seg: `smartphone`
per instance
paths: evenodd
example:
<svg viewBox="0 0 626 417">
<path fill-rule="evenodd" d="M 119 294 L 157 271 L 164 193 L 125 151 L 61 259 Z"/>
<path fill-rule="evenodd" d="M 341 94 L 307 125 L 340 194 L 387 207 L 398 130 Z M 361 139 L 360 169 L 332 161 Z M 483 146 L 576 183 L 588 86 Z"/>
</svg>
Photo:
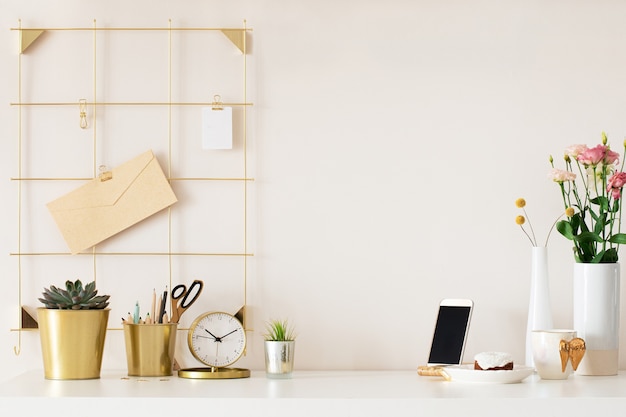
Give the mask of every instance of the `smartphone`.
<svg viewBox="0 0 626 417">
<path fill-rule="evenodd" d="M 463 355 L 468 333 L 473 307 L 473 301 L 469 299 L 443 299 L 440 303 L 429 355 L 428 366 L 435 366 L 461 364 L 463 359 Z"/>
</svg>

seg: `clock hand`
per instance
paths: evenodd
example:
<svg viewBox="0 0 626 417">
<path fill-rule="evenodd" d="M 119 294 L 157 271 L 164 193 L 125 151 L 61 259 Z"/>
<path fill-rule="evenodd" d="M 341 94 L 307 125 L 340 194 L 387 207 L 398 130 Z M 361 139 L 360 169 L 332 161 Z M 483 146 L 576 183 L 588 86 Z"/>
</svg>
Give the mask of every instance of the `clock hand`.
<svg viewBox="0 0 626 417">
<path fill-rule="evenodd" d="M 221 342 L 221 338 L 218 337 L 212 334 L 209 330 L 205 329 L 204 330 L 215 340 L 213 341 L 219 342 L 217 341 Z"/>
<path fill-rule="evenodd" d="M 226 334 L 219 338 L 220 340 L 230 335 L 231 334 L 236 332 L 238 330 L 236 329 Z"/>
</svg>

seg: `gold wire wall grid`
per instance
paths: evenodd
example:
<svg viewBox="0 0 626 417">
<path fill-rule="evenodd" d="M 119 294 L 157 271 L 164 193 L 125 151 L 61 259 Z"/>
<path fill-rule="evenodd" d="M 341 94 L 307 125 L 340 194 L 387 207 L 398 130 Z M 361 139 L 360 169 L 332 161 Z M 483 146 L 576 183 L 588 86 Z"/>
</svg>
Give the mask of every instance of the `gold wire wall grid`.
<svg viewBox="0 0 626 417">
<path fill-rule="evenodd" d="M 243 261 L 243 304 L 237 313 L 247 332 L 246 318 L 248 266 L 247 259 L 255 255 L 248 251 L 248 183 L 255 180 L 248 176 L 247 143 L 247 107 L 254 105 L 247 101 L 247 52 L 246 36 L 252 29 L 247 27 L 244 19 L 242 28 L 192 27 L 173 27 L 170 20 L 167 27 L 98 27 L 93 19 L 93 27 L 70 27 L 24 28 L 20 19 L 18 27 L 9 30 L 19 32 L 18 75 L 18 100 L 9 104 L 18 108 L 18 175 L 10 179 L 17 182 L 17 212 L 17 251 L 9 254 L 17 258 L 18 282 L 19 327 L 11 330 L 18 333 L 18 341 L 13 351 L 17 356 L 21 353 L 21 332 L 38 328 L 36 320 L 23 308 L 23 282 L 22 258 L 26 256 L 91 256 L 93 260 L 93 276 L 96 281 L 97 259 L 103 256 L 166 256 L 169 261 L 169 287 L 173 289 L 172 280 L 172 258 L 193 256 L 224 257 L 241 257 Z M 105 106 L 165 106 L 169 107 L 168 122 L 168 158 L 166 177 L 169 182 L 180 181 L 214 181 L 241 182 L 243 186 L 243 252 L 176 252 L 172 250 L 172 223 L 171 208 L 167 208 L 168 216 L 168 252 L 106 252 L 98 250 L 95 245 L 90 251 L 72 255 L 68 252 L 26 252 L 22 250 L 23 199 L 22 183 L 30 181 L 88 181 L 99 177 L 102 182 L 111 179 L 111 172 L 105 166 L 97 165 L 97 148 L 98 138 L 96 134 L 97 108 Z M 23 166 L 23 121 L 22 108 L 26 106 L 76 106 L 76 102 L 53 101 L 39 102 L 27 102 L 22 99 L 22 55 L 39 42 L 44 34 L 53 31 L 79 31 L 90 32 L 93 38 L 93 99 L 82 98 L 78 100 L 78 128 L 83 129 L 92 129 L 93 153 L 92 157 L 93 177 L 25 177 Z M 129 32 L 144 31 L 169 32 L 168 63 L 168 101 L 141 101 L 115 102 L 98 101 L 96 64 L 97 60 L 96 40 L 98 33 L 111 31 Z M 215 109 L 225 106 L 242 107 L 243 177 L 172 177 L 172 108 L 176 106 L 211 106 Z M 172 32 L 179 31 L 219 31 L 242 53 L 243 63 L 243 94 L 242 101 L 234 102 L 222 102 L 219 95 L 213 96 L 213 101 L 199 102 L 176 102 L 172 100 Z"/>
</svg>

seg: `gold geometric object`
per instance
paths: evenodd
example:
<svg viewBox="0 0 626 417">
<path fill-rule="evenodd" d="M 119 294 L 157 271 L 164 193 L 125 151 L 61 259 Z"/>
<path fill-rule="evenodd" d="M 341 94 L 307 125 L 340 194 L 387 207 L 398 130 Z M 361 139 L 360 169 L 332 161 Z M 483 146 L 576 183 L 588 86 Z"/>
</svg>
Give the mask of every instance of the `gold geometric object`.
<svg viewBox="0 0 626 417">
<path fill-rule="evenodd" d="M 234 316 L 243 324 L 245 325 L 245 306 L 242 306 L 237 312 Z"/>
<path fill-rule="evenodd" d="M 222 29 L 221 32 L 245 55 L 246 53 L 245 30 L 235 29 Z"/>
<path fill-rule="evenodd" d="M 27 48 L 42 34 L 46 31 L 45 30 L 35 29 L 20 29 L 20 53 L 24 53 Z"/>
<path fill-rule="evenodd" d="M 22 307 L 21 310 L 22 320 L 21 327 L 24 329 L 36 329 L 38 328 L 38 324 L 36 320 Z"/>
</svg>

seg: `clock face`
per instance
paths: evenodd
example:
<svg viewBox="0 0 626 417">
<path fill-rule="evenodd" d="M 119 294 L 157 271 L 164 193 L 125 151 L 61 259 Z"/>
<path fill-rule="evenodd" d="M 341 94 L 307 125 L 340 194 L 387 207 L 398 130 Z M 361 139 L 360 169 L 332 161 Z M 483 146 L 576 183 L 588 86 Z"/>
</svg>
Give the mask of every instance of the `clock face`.
<svg viewBox="0 0 626 417">
<path fill-rule="evenodd" d="M 229 314 L 221 312 L 208 312 L 196 318 L 189 329 L 188 338 L 188 343 L 190 350 L 194 357 L 204 364 L 210 366 L 218 368 L 228 366 L 237 361 L 243 353 L 246 345 L 246 335 L 243 326 L 239 320 L 233 316 Z"/>
</svg>

